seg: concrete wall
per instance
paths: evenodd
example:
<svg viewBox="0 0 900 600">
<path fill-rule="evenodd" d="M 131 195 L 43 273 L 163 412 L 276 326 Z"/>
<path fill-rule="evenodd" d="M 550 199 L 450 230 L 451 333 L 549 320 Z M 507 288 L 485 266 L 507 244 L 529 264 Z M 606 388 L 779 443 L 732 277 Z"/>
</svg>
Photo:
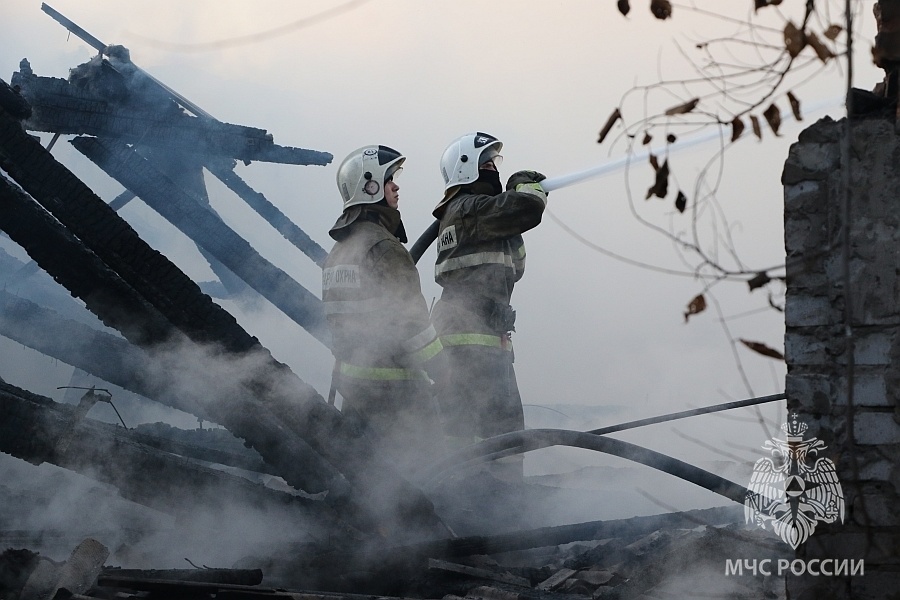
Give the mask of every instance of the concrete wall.
<svg viewBox="0 0 900 600">
<path fill-rule="evenodd" d="M 798 557 L 865 559 L 865 575 L 852 577 L 787 578 L 790 598 L 900 598 L 900 361 L 900 138 L 891 119 L 874 118 L 851 120 L 849 281 L 845 281 L 845 252 L 842 235 L 843 203 L 841 136 L 847 123 L 824 119 L 804 131 L 792 147 L 782 175 L 785 192 L 785 245 L 788 259 L 785 350 L 788 369 L 786 383 L 789 409 L 797 409 L 809 428 L 808 437 L 816 436 L 829 446 L 823 453 L 835 461 L 845 495 L 846 511 L 844 524 L 820 525 L 810 539 L 798 549 Z M 850 299 L 851 317 L 848 329 L 845 317 L 846 299 Z"/>
</svg>

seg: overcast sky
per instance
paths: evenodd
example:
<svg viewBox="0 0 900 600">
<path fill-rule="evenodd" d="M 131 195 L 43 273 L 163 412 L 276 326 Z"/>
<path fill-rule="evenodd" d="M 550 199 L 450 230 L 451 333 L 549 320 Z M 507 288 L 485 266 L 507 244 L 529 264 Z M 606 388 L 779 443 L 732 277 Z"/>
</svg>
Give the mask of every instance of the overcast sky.
<svg viewBox="0 0 900 600">
<path fill-rule="evenodd" d="M 222 121 L 268 129 L 276 143 L 330 152 L 336 159 L 328 167 L 252 164 L 235 170 L 328 250 L 332 244 L 327 232 L 342 206 L 334 181 L 337 164 L 350 150 L 366 144 L 388 144 L 409 157 L 399 181 L 401 211 L 412 240 L 431 223 L 431 209 L 443 193 L 437 161 L 453 138 L 480 129 L 504 141 L 502 177 L 524 168 L 559 176 L 623 157 L 626 149 L 619 125 L 604 144 L 597 145 L 597 132 L 631 86 L 694 76 L 688 57 L 698 40 L 729 35 L 734 26 L 680 10 L 666 23 L 652 19 L 645 0 L 634 0 L 628 19 L 617 13 L 615 0 L 522 1 L 422 0 L 318 1 L 156 0 L 131 2 L 54 0 L 49 4 L 106 43 L 127 45 L 135 63 Z M 685 323 L 684 309 L 704 283 L 631 265 L 586 247 L 549 217 L 526 236 L 527 272 L 514 293 L 516 366 L 528 423 L 535 425 L 561 404 L 623 407 L 605 422 L 584 423 L 589 427 L 783 391 L 784 364 L 731 345 L 714 306 Z M 654 173 L 645 160 L 605 177 L 551 192 L 549 206 L 554 216 L 595 245 L 637 262 L 685 272 L 671 241 L 637 222 L 628 206 L 629 189 L 639 214 L 662 228 L 689 232 L 690 218 L 673 211 L 674 193 L 681 187 L 693 202 L 697 176 L 719 148 L 715 140 L 669 157 L 675 178 L 665 201 L 643 199 Z M 763 143 L 746 134 L 726 156 L 717 194 L 739 256 L 751 268 L 767 268 L 783 261 L 781 167 L 801 127 L 787 122 L 779 139 L 767 132 Z M 6 0 L 0 22 L 0 77 L 7 81 L 25 56 L 37 75 L 61 77 L 96 53 L 42 12 L 38 0 Z M 328 394 L 331 353 L 267 302 L 252 310 L 223 303 L 253 335 L 323 394 Z M 216 181 L 208 179 L 211 201 L 225 219 L 269 259 L 319 295 L 319 269 Z M 766 289 L 749 293 L 746 284 L 724 283 L 713 289 L 731 335 L 783 349 L 783 318 L 767 307 Z M 120 212 L 146 239 L 198 281 L 214 278 L 194 246 L 137 200 Z M 0 377 L 59 400 L 55 386 L 68 384 L 71 368 L 4 341 Z M 676 425 L 678 430 L 716 445 L 726 438 L 756 448 L 767 438 L 755 424 L 702 416 Z M 713 460 L 721 456 L 682 439 L 668 425 L 620 436 L 691 461 Z M 837 119 L 844 87 L 843 69 L 833 68 L 794 92 L 808 106 L 825 105 Z M 66 143 L 58 143 L 52 152 L 108 202 L 123 190 Z M 855 86 L 870 89 L 881 74 L 869 64 L 868 49 L 875 29 L 870 2 L 864 2 Z M 440 294 L 433 277 L 434 248 L 418 264 L 427 301 Z M 298 26 L 254 43 L 209 44 L 276 29 L 295 22 Z M 690 99 L 688 93 L 677 89 L 650 113 Z M 640 102 L 624 112 L 627 121 L 640 119 Z M 742 4 L 732 1 L 697 3 L 712 8 Z M 651 147 L 662 153 L 659 136 Z"/>
</svg>

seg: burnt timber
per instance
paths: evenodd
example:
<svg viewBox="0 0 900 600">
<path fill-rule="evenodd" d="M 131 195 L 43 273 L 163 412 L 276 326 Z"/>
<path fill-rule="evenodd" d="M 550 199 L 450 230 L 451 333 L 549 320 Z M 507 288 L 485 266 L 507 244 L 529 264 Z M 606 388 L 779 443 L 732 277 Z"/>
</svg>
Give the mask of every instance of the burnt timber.
<svg viewBox="0 0 900 600">
<path fill-rule="evenodd" d="M 328 343 L 319 299 L 259 256 L 248 243 L 227 227 L 210 208 L 201 176 L 202 161 L 195 157 L 206 157 L 206 162 L 217 165 L 216 174 L 237 188 L 239 178 L 220 164 L 223 156 L 242 158 L 241 153 L 229 139 L 241 137 L 234 132 L 223 137 L 220 130 L 235 127 L 212 120 L 185 115 L 171 99 L 129 92 L 127 83 L 104 59 L 96 65 L 74 70 L 73 75 L 88 92 L 62 79 L 38 77 L 27 67 L 13 75 L 12 83 L 33 108 L 32 115 L 25 123 L 26 129 L 59 133 L 92 134 L 98 137 L 77 140 L 76 147 L 177 227 L 218 260 L 320 340 Z M 290 228 L 260 200 L 260 195 L 241 187 L 241 196 L 255 201 L 251 205 L 277 222 L 295 244 L 317 260 L 322 260 L 325 252 L 297 227 Z M 90 93 L 88 82 L 96 79 L 106 88 L 124 89 L 126 110 L 98 110 L 95 105 L 107 106 L 109 102 Z M 186 118 L 193 129 L 202 128 L 208 141 L 175 139 L 165 132 L 178 131 Z M 164 165 L 161 158 L 156 158 L 156 166 L 133 154 L 137 151 L 123 145 L 136 142 L 152 158 L 154 152 L 171 157 Z M 134 131 L 127 135 L 113 127 L 107 132 L 98 124 L 129 123 Z M 305 154 L 296 156 L 296 164 L 327 164 L 323 152 L 313 163 L 306 162 Z M 248 133 L 242 138 L 246 146 L 257 147 L 257 137 Z M 166 122 L 166 127 L 148 119 L 148 115 Z M 216 147 L 207 153 L 206 145 Z"/>
<path fill-rule="evenodd" d="M 176 515 L 194 509 L 197 503 L 213 507 L 230 498 L 245 497 L 258 506 L 270 506 L 295 512 L 297 519 L 320 524 L 324 529 L 335 531 L 345 528 L 326 503 L 268 488 L 244 478 L 211 468 L 185 458 L 185 447 L 174 448 L 164 440 L 84 417 L 84 412 L 70 405 L 61 404 L 0 382 L 0 410 L 5 415 L 0 430 L 0 451 L 35 464 L 46 462 L 77 472 L 90 474 L 93 479 L 116 486 L 123 498 Z M 213 457 L 196 447 L 192 452 L 198 456 Z M 191 504 L 184 504 L 185 493 L 192 498 Z M 142 477 L 133 477 L 137 471 Z"/>
</svg>

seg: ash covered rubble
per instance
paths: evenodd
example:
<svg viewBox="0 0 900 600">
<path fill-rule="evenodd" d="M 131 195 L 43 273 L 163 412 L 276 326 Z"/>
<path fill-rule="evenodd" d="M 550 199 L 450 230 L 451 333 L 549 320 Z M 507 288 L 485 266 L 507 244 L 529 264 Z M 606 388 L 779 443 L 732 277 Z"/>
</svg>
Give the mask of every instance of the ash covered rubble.
<svg viewBox="0 0 900 600">
<path fill-rule="evenodd" d="M 353 571 L 353 560 L 347 555 L 330 557 L 345 564 L 340 576 L 319 587 L 302 587 L 315 579 L 297 574 L 271 577 L 266 570 L 243 561 L 230 568 L 130 569 L 106 565 L 110 551 L 91 537 L 80 542 L 66 561 L 52 561 L 24 548 L 0 553 L 0 571 L 5 599 L 24 600 L 35 598 L 214 598 L 357 599 L 378 597 L 499 600 L 632 598 L 636 599 L 709 597 L 741 599 L 784 598 L 783 579 L 755 574 L 729 578 L 723 576 L 723 556 L 739 555 L 744 560 L 789 560 L 792 554 L 761 530 L 749 531 L 733 523 L 737 512 L 729 507 L 647 517 L 540 529 L 497 536 L 463 538 L 390 549 L 377 569 L 369 565 L 366 572 Z M 571 538 L 582 542 L 550 545 Z M 321 561 L 307 568 L 324 567 Z"/>
<path fill-rule="evenodd" d="M 526 515 L 550 508 L 560 498 L 553 485 L 504 484 L 483 475 L 458 475 L 426 490 L 374 456 L 367 438 L 203 292 L 228 295 L 259 294 L 327 346 L 320 299 L 265 259 L 212 210 L 203 180 L 204 169 L 220 180 L 317 265 L 326 251 L 234 172 L 235 160 L 323 166 L 332 160 L 329 153 L 279 146 L 265 130 L 220 122 L 137 67 L 123 46 L 107 46 L 45 4 L 43 10 L 98 50 L 98 56 L 72 70 L 68 79 L 37 76 L 26 59 L 8 84 L 0 82 L 0 229 L 31 257 L 27 264 L 0 250 L 0 274 L 6 283 L 32 282 L 27 295 L 0 291 L 0 334 L 77 368 L 86 386 L 66 405 L 0 381 L 0 451 L 18 460 L 4 472 L 4 483 L 27 477 L 30 469 L 41 470 L 60 486 L 22 490 L 0 482 L 0 502 L 11 508 L 0 519 L 0 584 L 0 600 L 155 597 L 360 597 L 365 594 L 436 598 L 636 598 L 653 593 L 682 594 L 706 574 L 721 575 L 724 550 L 743 558 L 781 554 L 764 533 L 743 530 L 740 506 L 529 530 Z M 220 281 L 202 287 L 141 238 L 115 211 L 138 197 L 196 243 Z M 90 418 L 96 404 L 112 404 L 105 382 L 222 428 L 188 431 L 163 425 L 119 426 Z M 108 204 L 50 153 L 59 135 L 75 135 L 70 144 L 126 188 Z M 160 556 L 200 547 L 230 568 L 149 569 Z M 745 576 L 724 592 L 734 597 L 777 597 L 770 581 Z M 77 499 L 74 515 L 49 527 L 32 519 L 35 514 Z M 739 503 L 741 487 L 725 482 L 726 497 Z M 54 134 L 47 149 L 28 131 Z M 48 274 L 60 287 L 41 280 Z"/>
</svg>

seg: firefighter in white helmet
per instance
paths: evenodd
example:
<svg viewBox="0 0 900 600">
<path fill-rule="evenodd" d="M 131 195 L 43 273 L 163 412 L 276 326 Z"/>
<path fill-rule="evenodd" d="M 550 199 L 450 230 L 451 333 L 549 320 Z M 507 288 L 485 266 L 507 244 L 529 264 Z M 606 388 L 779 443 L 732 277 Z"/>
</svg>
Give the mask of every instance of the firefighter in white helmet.
<svg viewBox="0 0 900 600">
<path fill-rule="evenodd" d="M 332 350 L 336 360 L 334 386 L 344 399 L 340 410 L 350 419 L 365 427 L 385 456 L 402 467 L 436 458 L 442 447 L 434 443 L 440 436 L 440 422 L 429 373 L 440 369 L 442 346 L 431 323 L 415 265 L 403 244 L 407 239 L 398 207 L 399 187 L 395 180 L 405 160 L 397 151 L 385 146 L 373 145 L 360 148 L 349 154 L 338 167 L 337 184 L 343 200 L 343 212 L 329 232 L 336 241 L 324 264 L 322 289 L 325 314 L 332 333 Z"/>
<path fill-rule="evenodd" d="M 524 414 L 513 367 L 513 354 L 510 334 L 514 330 L 515 312 L 509 305 L 514 286 L 524 273 L 525 249 L 522 234 L 540 223 L 548 198 L 539 182 L 546 177 L 534 171 L 521 171 L 512 175 L 503 190 L 497 168 L 500 164 L 502 143 L 491 135 L 479 132 L 462 136 L 449 145 L 443 154 L 440 165 L 446 192 L 432 213 L 439 221 L 435 280 L 444 289 L 433 313 L 433 320 L 448 359 L 448 380 L 439 397 L 445 433 L 452 447 L 524 428 Z M 520 455 L 496 461 L 490 471 L 503 478 L 521 478 L 522 464 Z"/>
</svg>

